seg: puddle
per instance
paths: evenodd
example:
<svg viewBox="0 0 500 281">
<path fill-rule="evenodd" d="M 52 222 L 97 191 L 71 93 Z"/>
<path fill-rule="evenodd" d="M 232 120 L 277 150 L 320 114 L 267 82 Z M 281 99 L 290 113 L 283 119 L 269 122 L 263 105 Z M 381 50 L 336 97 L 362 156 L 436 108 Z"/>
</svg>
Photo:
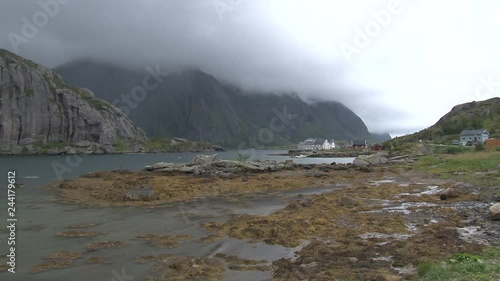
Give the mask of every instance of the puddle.
<svg viewBox="0 0 500 281">
<path fill-rule="evenodd" d="M 371 260 L 375 261 L 379 261 L 392 262 L 393 261 L 393 257 L 391 256 L 388 256 L 384 257 L 380 257 L 372 258 Z"/>
<path fill-rule="evenodd" d="M 384 209 L 361 212 L 364 213 L 382 213 L 386 212 L 393 213 L 401 213 L 407 215 L 411 214 L 412 212 L 409 208 L 433 207 L 439 206 L 437 205 L 432 203 L 422 202 L 409 202 L 401 203 L 393 201 L 393 205 L 389 207 L 382 208 Z"/>
<path fill-rule="evenodd" d="M 23 196 L 19 203 L 19 215 L 22 225 L 16 238 L 24 243 L 18 249 L 17 255 L 22 257 L 22 265 L 17 266 L 16 275 L 8 280 L 61 280 L 82 281 L 91 279 L 96 276 L 100 276 L 99 280 L 111 280 L 125 268 L 128 276 L 135 276 L 138 281 L 148 277 L 154 264 L 135 264 L 135 259 L 140 256 L 167 254 L 180 257 L 208 257 L 220 253 L 248 260 L 266 260 L 270 263 L 281 258 L 296 259 L 295 252 L 306 246 L 308 241 L 295 248 L 290 248 L 262 243 L 252 243 L 243 240 L 231 239 L 218 240 L 210 243 L 201 243 L 200 238 L 213 234 L 200 226 L 205 222 L 226 221 L 233 214 L 267 215 L 285 207 L 291 200 L 297 200 L 300 195 L 309 195 L 327 193 L 342 187 L 333 185 L 324 187 L 307 188 L 291 192 L 275 193 L 271 195 L 261 194 L 257 196 L 243 196 L 232 202 L 219 197 L 201 199 L 185 203 L 173 203 L 147 208 L 93 208 L 55 203 L 51 194 L 37 194 L 37 196 Z M 31 267 L 43 261 L 43 257 L 61 251 L 81 252 L 84 256 L 75 262 L 73 267 L 34 274 L 30 273 Z M 188 235 L 192 238 L 180 242 L 177 248 L 158 248 L 133 239 L 137 236 L 146 234 L 175 235 Z M 226 270 L 225 280 L 265 280 L 271 277 L 271 272 Z M 70 231 L 69 226 L 87 225 L 91 223 L 96 225 L 82 231 L 103 232 L 95 237 L 69 239 L 55 236 L 60 232 Z M 100 250 L 96 253 L 87 251 L 87 244 L 103 241 L 121 241 L 128 245 L 122 248 Z M 85 264 L 85 260 L 94 255 L 110 260 L 112 264 Z M 6 243 L 0 243 L 0 252 L 7 252 Z M 6 262 L 5 258 L 0 258 L 0 262 Z"/>
<path fill-rule="evenodd" d="M 396 181 L 392 179 L 384 179 L 386 180 L 372 181 L 370 183 L 371 185 L 378 186 L 384 184 L 390 183 L 394 183 Z"/>
<path fill-rule="evenodd" d="M 489 245 L 489 242 L 481 237 L 485 235 L 480 226 L 467 226 L 469 227 L 457 228 L 457 232 L 458 232 L 460 238 L 465 241 L 470 242 L 478 243 L 484 245 Z"/>
<path fill-rule="evenodd" d="M 398 197 L 405 196 L 414 196 L 418 197 L 424 195 L 436 195 L 445 190 L 438 187 L 440 186 L 429 186 L 428 185 L 427 190 L 421 192 L 415 193 L 401 193 L 397 195 Z"/>
<path fill-rule="evenodd" d="M 363 239 L 393 239 L 404 240 L 409 238 L 413 236 L 414 235 L 408 234 L 399 234 L 401 233 L 394 234 L 374 233 L 366 233 L 358 236 Z"/>
</svg>

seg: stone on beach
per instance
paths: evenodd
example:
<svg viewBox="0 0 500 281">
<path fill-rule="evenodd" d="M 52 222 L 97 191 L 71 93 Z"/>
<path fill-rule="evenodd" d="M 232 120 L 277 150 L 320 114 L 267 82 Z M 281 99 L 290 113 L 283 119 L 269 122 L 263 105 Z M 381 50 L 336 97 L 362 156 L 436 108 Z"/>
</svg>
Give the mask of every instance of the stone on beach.
<svg viewBox="0 0 500 281">
<path fill-rule="evenodd" d="M 380 153 L 376 153 L 378 154 L 366 155 L 361 155 L 358 157 L 354 159 L 353 165 L 355 166 L 359 166 L 378 165 L 385 164 L 389 161 L 388 160 L 385 155 L 386 154 Z"/>
<path fill-rule="evenodd" d="M 490 212 L 491 220 L 497 221 L 500 220 L 500 203 L 497 203 L 490 207 Z"/>
</svg>

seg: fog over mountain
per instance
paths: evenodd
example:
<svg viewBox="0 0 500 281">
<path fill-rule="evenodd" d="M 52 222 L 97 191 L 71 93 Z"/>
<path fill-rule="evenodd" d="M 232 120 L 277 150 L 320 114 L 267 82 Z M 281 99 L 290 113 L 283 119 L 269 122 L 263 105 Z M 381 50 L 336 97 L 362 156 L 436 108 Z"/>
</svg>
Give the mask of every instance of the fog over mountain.
<svg viewBox="0 0 500 281">
<path fill-rule="evenodd" d="M 148 1 L 120 0 L 99 1 L 95 0 L 27 0 L 23 1 L 1 1 L 0 6 L 0 48 L 4 48 L 53 68 L 77 59 L 89 58 L 143 70 L 148 66 L 169 65 L 167 71 L 195 68 L 214 76 L 219 80 L 255 92 L 295 92 L 305 101 L 317 100 L 340 101 L 362 118 L 371 132 L 410 133 L 434 123 L 455 104 L 472 100 L 482 100 L 500 95 L 500 56 L 497 51 L 500 47 L 500 42 L 495 35 L 500 27 L 500 5 L 499 1 L 406 0 L 346 1 L 254 0 L 152 0 Z"/>
</svg>

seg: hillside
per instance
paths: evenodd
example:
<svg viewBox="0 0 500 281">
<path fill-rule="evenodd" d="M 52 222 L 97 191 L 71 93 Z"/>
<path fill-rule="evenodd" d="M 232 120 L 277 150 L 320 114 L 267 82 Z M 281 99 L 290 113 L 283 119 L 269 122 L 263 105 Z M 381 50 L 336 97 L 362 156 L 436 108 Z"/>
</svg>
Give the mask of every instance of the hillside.
<svg viewBox="0 0 500 281">
<path fill-rule="evenodd" d="M 140 129 L 118 109 L 110 104 L 95 97 L 92 92 L 85 89 L 67 86 L 57 74 L 42 66 L 0 48 L 0 153 L 4 154 L 35 153 L 60 153 L 62 149 L 72 153 L 103 153 L 112 152 L 117 145 L 121 146 L 130 150 L 140 150 L 147 140 L 145 133 Z"/>
<path fill-rule="evenodd" d="M 147 93 L 147 97 L 139 102 L 132 102 L 133 106 L 124 106 L 130 118 L 153 137 L 181 137 L 195 140 L 215 143 L 227 147 L 253 147 L 294 144 L 306 138 L 317 137 L 340 140 L 367 139 L 372 142 L 390 139 L 389 135 L 372 135 L 359 117 L 340 103 L 330 102 L 306 103 L 295 94 L 247 93 L 237 88 L 222 83 L 210 75 L 197 70 L 187 70 L 180 73 L 173 73 L 161 78 L 161 84 Z M 54 69 L 72 84 L 91 89 L 99 97 L 118 106 L 124 104 L 119 97 L 123 94 L 130 94 L 133 88 L 143 84 L 143 79 L 148 73 L 128 70 L 114 65 L 83 60 L 67 64 Z"/>
<path fill-rule="evenodd" d="M 459 140 L 459 136 L 462 130 L 467 129 L 487 129 L 493 138 L 495 136 L 500 137 L 500 98 L 493 98 L 488 100 L 477 102 L 472 102 L 454 106 L 451 111 L 445 115 L 434 125 L 428 128 L 413 134 L 396 138 L 386 143 L 388 144 L 407 142 L 415 142 L 420 140 L 429 141 L 433 141 L 437 143 L 452 143 L 453 140 Z"/>
</svg>

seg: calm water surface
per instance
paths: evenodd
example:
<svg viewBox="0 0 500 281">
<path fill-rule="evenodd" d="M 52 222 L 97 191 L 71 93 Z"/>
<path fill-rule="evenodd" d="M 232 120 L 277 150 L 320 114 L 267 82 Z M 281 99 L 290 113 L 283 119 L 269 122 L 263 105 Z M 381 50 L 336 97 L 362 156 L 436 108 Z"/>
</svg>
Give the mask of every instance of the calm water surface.
<svg viewBox="0 0 500 281">
<path fill-rule="evenodd" d="M 54 202 L 54 195 L 39 188 L 44 185 L 62 179 L 74 178 L 89 172 L 120 169 L 138 170 L 157 162 L 171 162 L 175 163 L 190 162 L 194 156 L 201 153 L 167 153 L 161 154 L 99 155 L 77 157 L 73 156 L 18 156 L 0 157 L 0 167 L 2 186 L 7 186 L 7 171 L 16 171 L 17 181 L 24 184 L 24 188 L 16 190 L 16 215 L 17 219 L 16 242 L 17 259 L 16 274 L 0 273 L 0 280 L 41 280 L 82 281 L 93 280 L 120 281 L 119 274 L 124 271 L 135 280 L 144 280 L 149 273 L 153 264 L 140 265 L 134 263 L 135 258 L 142 255 L 171 254 L 182 256 L 207 257 L 219 252 L 249 259 L 266 259 L 271 261 L 284 257 L 292 257 L 295 249 L 267 245 L 262 243 L 254 244 L 234 239 L 226 239 L 210 243 L 199 243 L 199 238 L 211 234 L 199 226 L 204 222 L 226 220 L 232 214 L 245 214 L 265 215 L 284 207 L 287 201 L 296 197 L 301 192 L 290 192 L 252 200 L 243 205 L 224 201 L 217 198 L 207 198 L 199 202 L 167 204 L 156 208 L 88 208 L 76 205 L 62 205 Z M 74 266 L 67 269 L 53 270 L 37 274 L 30 273 L 32 266 L 43 261 L 43 256 L 60 251 L 78 251 L 84 254 L 83 258 L 76 261 Z M 183 242 L 180 247 L 171 249 L 161 249 L 145 245 L 140 241 L 132 240 L 135 236 L 148 233 L 171 234 L 190 234 L 193 238 Z M 0 202 L 0 225 L 6 225 L 0 229 L 0 263 L 5 264 L 8 252 L 7 237 L 7 188 L 2 188 Z M 96 227 L 85 230 L 102 232 L 104 234 L 91 238 L 62 238 L 55 236 L 58 232 L 70 230 L 66 226 L 96 222 Z M 86 250 L 86 244 L 97 241 L 118 240 L 126 242 L 129 246 L 119 249 L 101 250 L 92 254 Z M 264 280 L 271 275 L 265 272 L 245 272 L 227 271 L 225 280 Z M 268 155 L 287 152 L 276 150 L 251 150 L 243 152 L 252 159 L 285 161 L 291 157 Z M 307 158 L 293 160 L 298 163 L 351 163 L 353 158 Z M 93 256 L 102 256 L 110 259 L 112 264 L 89 265 L 84 263 L 85 259 Z M 218 152 L 218 159 L 236 159 L 239 151 Z M 303 193 L 318 193 L 330 191 L 340 187 L 332 186 Z"/>
</svg>

